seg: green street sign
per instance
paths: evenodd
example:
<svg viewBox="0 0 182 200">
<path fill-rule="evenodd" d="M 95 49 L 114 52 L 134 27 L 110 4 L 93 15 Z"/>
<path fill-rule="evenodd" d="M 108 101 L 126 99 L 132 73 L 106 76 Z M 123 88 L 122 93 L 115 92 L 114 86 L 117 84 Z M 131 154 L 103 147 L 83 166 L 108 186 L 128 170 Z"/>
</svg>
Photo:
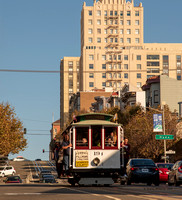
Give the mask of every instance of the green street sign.
<svg viewBox="0 0 182 200">
<path fill-rule="evenodd" d="M 155 139 L 158 140 L 173 140 L 174 139 L 174 135 L 155 135 Z"/>
</svg>

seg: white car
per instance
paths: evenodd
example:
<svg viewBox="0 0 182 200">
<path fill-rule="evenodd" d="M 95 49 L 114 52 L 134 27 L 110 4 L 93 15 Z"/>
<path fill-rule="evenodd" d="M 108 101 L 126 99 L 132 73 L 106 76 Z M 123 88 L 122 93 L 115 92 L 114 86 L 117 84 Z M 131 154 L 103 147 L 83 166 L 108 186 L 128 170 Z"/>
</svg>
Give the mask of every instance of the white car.
<svg viewBox="0 0 182 200">
<path fill-rule="evenodd" d="M 3 177 L 9 175 L 13 175 L 17 172 L 16 171 L 13 166 L 1 166 L 0 169 L 0 177 Z"/>
<path fill-rule="evenodd" d="M 25 159 L 21 156 L 19 156 L 15 158 L 14 157 L 13 161 L 25 161 Z"/>
</svg>

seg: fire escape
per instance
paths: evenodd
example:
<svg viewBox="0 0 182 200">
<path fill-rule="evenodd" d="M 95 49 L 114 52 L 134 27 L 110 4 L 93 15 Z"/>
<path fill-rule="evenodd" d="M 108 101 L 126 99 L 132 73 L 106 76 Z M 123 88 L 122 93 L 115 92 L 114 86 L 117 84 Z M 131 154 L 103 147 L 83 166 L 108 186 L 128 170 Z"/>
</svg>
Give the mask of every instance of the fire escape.
<svg viewBox="0 0 182 200">
<path fill-rule="evenodd" d="M 122 80 L 121 75 L 122 70 L 121 69 L 122 58 L 121 57 L 122 50 L 119 47 L 119 19 L 120 19 L 119 15 L 111 16 L 110 14 L 109 16 L 105 16 L 105 20 L 107 20 L 106 31 L 107 29 L 107 42 L 105 47 L 107 56 L 106 65 L 106 84 L 107 86 L 111 86 L 115 89 L 117 89 L 117 86 L 119 82 L 120 84 Z M 118 56 L 118 55 L 120 55 L 120 60 Z M 113 21 L 112 22 L 112 23 L 109 22 Z M 111 31 L 112 29 L 112 33 Z M 119 67 L 120 65 L 120 69 Z"/>
</svg>

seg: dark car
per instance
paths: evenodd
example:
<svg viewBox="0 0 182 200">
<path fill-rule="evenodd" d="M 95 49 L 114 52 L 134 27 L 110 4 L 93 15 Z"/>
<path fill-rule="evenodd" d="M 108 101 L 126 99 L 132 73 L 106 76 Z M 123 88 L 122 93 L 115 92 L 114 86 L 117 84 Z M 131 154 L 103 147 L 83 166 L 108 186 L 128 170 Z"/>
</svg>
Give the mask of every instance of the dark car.
<svg viewBox="0 0 182 200">
<path fill-rule="evenodd" d="M 169 172 L 172 168 L 174 164 L 172 163 L 156 163 L 156 164 L 159 169 L 159 176 L 160 182 L 167 182 L 168 180 L 168 176 Z"/>
<path fill-rule="evenodd" d="M 135 158 L 129 160 L 127 165 L 126 168 L 127 177 L 126 181 L 127 185 L 130 185 L 132 183 L 147 183 L 147 185 L 151 185 L 152 183 L 156 185 L 157 187 L 159 184 L 159 170 L 158 168 L 153 161 L 154 160 L 149 159 Z"/>
<path fill-rule="evenodd" d="M 40 182 L 45 183 L 56 183 L 56 181 L 53 175 L 51 174 L 44 174 L 40 176 Z"/>
<path fill-rule="evenodd" d="M 22 181 L 20 177 L 18 176 L 10 176 L 6 178 L 7 179 L 3 181 L 6 183 L 22 183 Z"/>
<path fill-rule="evenodd" d="M 169 186 L 173 185 L 178 186 L 181 184 L 182 184 L 182 160 L 178 161 L 177 161 L 172 168 L 168 175 L 168 184 Z"/>
</svg>

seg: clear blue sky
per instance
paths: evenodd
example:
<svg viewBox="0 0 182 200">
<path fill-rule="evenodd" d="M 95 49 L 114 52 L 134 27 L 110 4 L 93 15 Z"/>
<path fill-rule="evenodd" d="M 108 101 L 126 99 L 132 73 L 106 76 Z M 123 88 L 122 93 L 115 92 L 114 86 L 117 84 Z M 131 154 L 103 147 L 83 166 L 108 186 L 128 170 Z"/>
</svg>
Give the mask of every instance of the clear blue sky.
<svg viewBox="0 0 182 200">
<path fill-rule="evenodd" d="M 60 70 L 60 59 L 66 56 L 80 56 L 80 23 L 81 11 L 84 0 L 30 0 L 0 0 L 0 69 L 35 70 Z M 54 113 L 54 120 L 59 119 L 60 111 L 60 81 L 59 74 L 25 73 L 20 73 L 0 72 L 0 102 L 9 102 L 15 109 L 17 115 L 27 129 L 27 133 L 26 137 L 28 141 L 28 148 L 23 152 L 18 153 L 29 159 L 34 159 L 39 158 L 44 159 L 48 159 L 48 153 L 42 153 L 42 149 L 48 150 L 50 136 L 46 135 L 38 136 L 28 135 L 33 133 L 44 134 L 50 134 L 52 119 L 52 113 Z M 141 0 L 144 7 L 144 41 L 147 43 L 182 43 L 182 14 L 181 10 L 182 6 L 182 0 L 149 0 Z M 86 5 L 92 5 L 94 0 L 86 0 Z M 134 2 L 138 5 L 140 1 L 136 0 Z M 12 158 L 18 155 L 11 155 Z"/>
</svg>

